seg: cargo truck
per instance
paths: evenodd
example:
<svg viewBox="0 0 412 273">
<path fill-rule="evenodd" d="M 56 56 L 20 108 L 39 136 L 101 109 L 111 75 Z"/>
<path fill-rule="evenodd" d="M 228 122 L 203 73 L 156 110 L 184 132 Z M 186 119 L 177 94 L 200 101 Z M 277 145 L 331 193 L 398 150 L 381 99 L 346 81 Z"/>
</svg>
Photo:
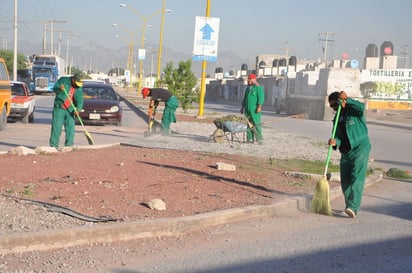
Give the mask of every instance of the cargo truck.
<svg viewBox="0 0 412 273">
<path fill-rule="evenodd" d="M 34 85 L 31 87 L 35 90 L 31 90 L 36 93 L 52 93 L 54 85 L 60 77 L 64 75 L 65 67 L 65 63 L 64 59 L 58 56 L 54 55 L 34 55 L 33 60 L 32 68 L 33 78 Z"/>
</svg>

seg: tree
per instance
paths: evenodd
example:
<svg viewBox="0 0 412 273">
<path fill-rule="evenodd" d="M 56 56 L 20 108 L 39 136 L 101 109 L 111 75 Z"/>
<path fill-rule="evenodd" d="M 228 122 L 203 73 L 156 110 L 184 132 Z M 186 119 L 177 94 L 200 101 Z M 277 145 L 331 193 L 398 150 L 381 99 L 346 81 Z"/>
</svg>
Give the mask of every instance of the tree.
<svg viewBox="0 0 412 273">
<path fill-rule="evenodd" d="M 71 70 L 71 74 L 73 75 L 77 73 L 79 73 L 81 77 L 81 79 L 90 79 L 90 76 L 89 76 L 83 71 L 78 68 L 74 67 L 72 67 Z"/>
<path fill-rule="evenodd" d="M 158 81 L 158 86 L 163 86 L 167 87 L 170 92 L 174 94 L 180 103 L 182 108 L 185 113 L 192 107 L 192 102 L 199 102 L 199 90 L 194 88 L 197 83 L 197 79 L 194 74 L 191 70 L 191 61 L 189 60 L 185 62 L 183 61 L 179 62 L 178 68 L 175 69 L 172 62 L 167 63 L 164 71 L 164 75 L 162 79 Z"/>
<path fill-rule="evenodd" d="M 0 58 L 2 58 L 5 60 L 9 73 L 13 74 L 13 55 L 14 57 L 13 51 L 9 50 L 0 50 Z M 27 59 L 25 55 L 20 53 L 18 53 L 17 58 L 17 70 L 24 69 L 26 69 L 26 61 Z"/>
</svg>

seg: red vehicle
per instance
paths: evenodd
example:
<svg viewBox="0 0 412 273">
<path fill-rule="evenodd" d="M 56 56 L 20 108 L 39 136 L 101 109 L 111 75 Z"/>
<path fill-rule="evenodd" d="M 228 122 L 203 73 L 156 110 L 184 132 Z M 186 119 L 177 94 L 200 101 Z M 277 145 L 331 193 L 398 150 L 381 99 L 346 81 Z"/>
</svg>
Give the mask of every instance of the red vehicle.
<svg viewBox="0 0 412 273">
<path fill-rule="evenodd" d="M 34 94 L 30 92 L 30 91 L 26 83 L 17 81 L 11 81 L 11 89 L 12 93 L 11 104 L 11 111 L 9 117 L 8 115 L 8 120 L 14 121 L 18 120 L 22 120 L 23 123 L 30 123 L 34 122 L 35 98 Z"/>
<path fill-rule="evenodd" d="M 97 82 L 85 81 L 83 85 L 84 103 L 83 108 L 80 112 L 80 116 L 84 123 L 87 124 L 103 125 L 108 124 L 110 125 L 121 126 L 122 114 L 122 108 L 120 105 L 119 97 L 118 96 L 111 85 Z"/>
</svg>

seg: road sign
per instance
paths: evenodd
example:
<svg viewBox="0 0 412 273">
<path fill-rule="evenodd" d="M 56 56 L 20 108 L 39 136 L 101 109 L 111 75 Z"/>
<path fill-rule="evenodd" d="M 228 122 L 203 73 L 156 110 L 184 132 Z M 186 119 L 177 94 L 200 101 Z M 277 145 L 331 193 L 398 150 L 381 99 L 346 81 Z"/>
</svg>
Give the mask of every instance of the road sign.
<svg viewBox="0 0 412 273">
<path fill-rule="evenodd" d="M 194 41 L 193 54 L 193 60 L 202 61 L 204 60 L 209 61 L 216 61 L 217 59 L 218 39 L 220 18 L 204 17 L 196 16 L 195 29 Z"/>
<path fill-rule="evenodd" d="M 147 49 L 138 49 L 138 60 L 145 60 L 146 50 Z"/>
<path fill-rule="evenodd" d="M 130 74 L 130 70 L 125 70 L 124 73 L 126 81 L 126 82 L 130 83 L 130 78 L 131 80 Z"/>
</svg>

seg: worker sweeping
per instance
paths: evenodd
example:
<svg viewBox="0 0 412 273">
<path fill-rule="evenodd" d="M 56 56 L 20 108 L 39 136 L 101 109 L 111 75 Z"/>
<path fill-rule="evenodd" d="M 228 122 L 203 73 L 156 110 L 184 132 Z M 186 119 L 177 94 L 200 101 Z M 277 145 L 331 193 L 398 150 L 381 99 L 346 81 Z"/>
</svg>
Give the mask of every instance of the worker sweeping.
<svg viewBox="0 0 412 273">
<path fill-rule="evenodd" d="M 148 117 L 148 123 L 152 122 L 154 117 L 155 112 L 160 102 L 165 102 L 165 108 L 164 108 L 161 120 L 161 135 L 170 135 L 170 127 L 171 123 L 175 123 L 176 119 L 175 112 L 178 106 L 178 101 L 176 97 L 168 90 L 161 88 L 148 88 L 146 87 L 142 89 L 142 95 L 144 99 L 147 97 L 151 97 L 149 104 Z"/>
<path fill-rule="evenodd" d="M 52 116 L 51 133 L 49 141 L 50 146 L 53 147 L 58 148 L 62 127 L 64 124 L 65 132 L 65 146 L 73 146 L 75 131 L 75 119 L 79 112 L 83 107 L 83 85 L 80 74 L 76 73 L 75 75 L 67 77 L 61 77 L 55 84 L 53 88 L 55 95 Z"/>
<path fill-rule="evenodd" d="M 263 138 L 261 124 L 261 116 L 262 106 L 264 102 L 264 88 L 258 84 L 255 73 L 248 75 L 248 86 L 245 91 L 244 97 L 241 106 L 240 113 L 245 115 L 248 121 L 247 140 L 248 143 L 254 143 L 255 139 L 261 146 L 263 143 Z"/>
<path fill-rule="evenodd" d="M 346 207 L 344 211 L 350 218 L 356 217 L 360 207 L 363 193 L 370 151 L 371 147 L 364 115 L 364 104 L 347 96 L 346 92 L 342 91 L 340 92 L 334 92 L 329 95 L 328 99 L 330 107 L 336 111 L 341 103 L 341 111 L 336 131 L 336 137 L 329 139 L 328 144 L 332 146 L 335 150 L 338 148 L 341 154 L 340 165 L 341 187 L 344 195 Z"/>
</svg>

